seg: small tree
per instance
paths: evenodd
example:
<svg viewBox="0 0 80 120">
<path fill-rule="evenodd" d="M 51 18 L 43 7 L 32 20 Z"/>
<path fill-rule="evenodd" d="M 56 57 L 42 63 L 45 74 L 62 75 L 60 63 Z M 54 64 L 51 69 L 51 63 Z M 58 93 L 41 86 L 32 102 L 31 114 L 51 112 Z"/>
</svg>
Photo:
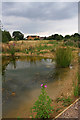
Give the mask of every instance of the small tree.
<svg viewBox="0 0 80 120">
<path fill-rule="evenodd" d="M 50 114 L 53 113 L 53 107 L 51 105 L 52 102 L 50 98 L 49 99 L 49 95 L 48 97 L 47 94 L 45 90 L 45 89 L 47 86 L 43 84 L 41 84 L 41 93 L 39 97 L 38 96 L 38 100 L 37 100 L 32 108 L 31 113 L 36 112 L 36 114 L 35 118 L 44 118 L 42 119 L 46 118 L 50 118 Z"/>
<path fill-rule="evenodd" d="M 3 32 L 2 30 L 2 42 L 7 42 L 11 41 L 11 36 L 9 32 L 4 30 Z"/>
<path fill-rule="evenodd" d="M 12 35 L 13 36 L 15 40 L 23 40 L 24 39 L 24 35 L 19 31 L 14 31 Z"/>
</svg>

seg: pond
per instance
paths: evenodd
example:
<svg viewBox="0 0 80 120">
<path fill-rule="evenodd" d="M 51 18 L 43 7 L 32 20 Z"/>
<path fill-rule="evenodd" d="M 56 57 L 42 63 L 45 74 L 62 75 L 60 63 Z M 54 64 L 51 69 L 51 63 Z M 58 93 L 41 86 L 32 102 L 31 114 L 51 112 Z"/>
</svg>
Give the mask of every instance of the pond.
<svg viewBox="0 0 80 120">
<path fill-rule="evenodd" d="M 21 117 L 26 118 L 30 116 L 30 109 L 33 105 L 34 103 L 37 99 L 40 93 L 41 87 L 39 86 L 43 83 L 45 83 L 47 85 L 47 89 L 46 90 L 51 99 L 55 99 L 61 94 L 65 92 L 65 94 L 67 94 L 68 90 L 71 95 L 72 90 L 71 86 L 67 86 L 67 89 L 66 86 L 71 81 L 68 81 L 66 77 L 70 75 L 69 74 L 71 70 L 68 68 L 63 69 L 61 68 L 57 68 L 56 65 L 55 61 L 52 59 L 45 58 L 39 57 L 24 57 L 20 58 L 18 57 L 14 59 L 8 57 L 4 57 L 3 59 L 2 68 L 2 89 L 2 105 L 3 111 L 2 111 L 4 119 L 5 118 L 17 118 L 18 116 Z M 71 83 L 72 85 L 72 80 Z M 64 90 L 65 87 L 65 91 Z"/>
</svg>

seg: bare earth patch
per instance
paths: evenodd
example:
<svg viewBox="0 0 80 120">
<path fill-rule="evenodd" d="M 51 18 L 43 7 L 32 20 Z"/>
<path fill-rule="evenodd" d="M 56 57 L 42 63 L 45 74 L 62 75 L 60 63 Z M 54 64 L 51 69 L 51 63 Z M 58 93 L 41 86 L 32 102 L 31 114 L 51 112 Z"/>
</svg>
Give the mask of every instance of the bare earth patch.
<svg viewBox="0 0 80 120">
<path fill-rule="evenodd" d="M 80 108 L 80 104 L 79 106 L 80 102 L 80 99 L 78 99 L 66 109 L 61 113 L 57 116 L 54 118 L 60 118 L 58 119 L 63 118 L 80 118 L 80 114 L 79 116 L 80 110 L 79 112 Z"/>
</svg>

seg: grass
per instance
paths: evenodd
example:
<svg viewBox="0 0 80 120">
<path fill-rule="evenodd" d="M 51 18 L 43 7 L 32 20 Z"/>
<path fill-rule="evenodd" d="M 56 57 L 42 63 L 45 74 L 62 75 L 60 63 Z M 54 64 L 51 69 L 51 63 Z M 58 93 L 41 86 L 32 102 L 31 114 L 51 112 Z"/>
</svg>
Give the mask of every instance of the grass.
<svg viewBox="0 0 80 120">
<path fill-rule="evenodd" d="M 46 44 L 42 45 L 44 46 L 40 45 L 36 47 L 37 51 L 43 50 L 47 49 L 45 50 L 49 50 L 53 48 L 53 46 L 47 46 Z"/>
<path fill-rule="evenodd" d="M 60 107 L 56 109 L 56 113 L 57 112 L 63 108 L 61 107 Z"/>
<path fill-rule="evenodd" d="M 62 45 L 66 46 L 69 46 L 78 47 L 78 43 L 70 40 L 69 40 L 63 43 L 65 44 Z"/>
<path fill-rule="evenodd" d="M 23 53 L 28 55 L 32 55 L 32 53 L 35 57 L 35 55 L 39 56 L 41 54 L 45 55 L 46 57 L 48 52 L 49 53 L 50 53 L 51 58 L 53 53 L 53 57 L 54 57 L 56 52 L 56 48 L 62 46 L 63 42 L 62 41 L 50 40 L 45 40 L 31 41 L 27 41 L 23 40 L 21 41 L 17 41 L 13 42 L 15 41 L 10 41 L 9 44 L 11 44 L 15 43 L 15 52 L 21 54 L 22 53 L 23 55 Z M 4 54 L 9 53 L 8 50 L 9 52 L 8 44 L 4 44 L 4 42 L 2 46 L 2 51 Z"/>
<path fill-rule="evenodd" d="M 78 84 L 80 84 L 80 74 L 78 72 Z"/>
<path fill-rule="evenodd" d="M 70 97 L 70 96 L 67 98 L 64 97 L 60 98 L 60 97 L 56 99 L 56 101 L 57 103 L 61 101 L 63 106 L 65 107 L 71 104 L 72 100 Z"/>
<path fill-rule="evenodd" d="M 78 72 L 77 76 L 78 80 L 77 84 L 73 82 L 74 92 L 74 96 L 77 97 L 80 95 L 80 74 Z"/>
<path fill-rule="evenodd" d="M 75 85 L 74 86 L 74 96 L 77 97 L 79 96 L 78 89 L 79 91 L 78 85 L 79 84 Z"/>
<path fill-rule="evenodd" d="M 56 54 L 56 62 L 58 66 L 65 68 L 65 67 L 69 67 L 70 63 L 71 65 L 72 56 L 72 52 L 71 48 L 67 47 L 68 48 L 63 48 L 59 47 L 58 49 L 57 47 Z"/>
</svg>

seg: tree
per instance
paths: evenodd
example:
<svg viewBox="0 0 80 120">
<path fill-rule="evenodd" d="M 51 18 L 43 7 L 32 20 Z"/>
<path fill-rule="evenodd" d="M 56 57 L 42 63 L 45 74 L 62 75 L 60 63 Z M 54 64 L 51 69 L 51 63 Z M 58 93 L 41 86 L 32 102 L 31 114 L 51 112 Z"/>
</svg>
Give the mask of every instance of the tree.
<svg viewBox="0 0 80 120">
<path fill-rule="evenodd" d="M 71 35 L 71 40 L 74 40 L 74 42 L 79 41 L 80 41 L 80 34 L 76 33 L 73 35 Z"/>
<path fill-rule="evenodd" d="M 23 40 L 24 39 L 24 35 L 19 31 L 14 31 L 12 35 L 13 36 L 15 40 Z"/>
<path fill-rule="evenodd" d="M 47 40 L 47 39 L 46 35 L 43 40 Z"/>
<path fill-rule="evenodd" d="M 65 38 L 66 39 L 70 39 L 71 36 L 69 35 L 65 35 L 64 39 Z"/>
<path fill-rule="evenodd" d="M 7 42 L 11 41 L 11 36 L 9 32 L 10 31 L 4 31 L 6 30 L 2 31 L 2 42 Z"/>
<path fill-rule="evenodd" d="M 72 36 L 75 37 L 80 37 L 80 34 L 76 33 Z"/>
<path fill-rule="evenodd" d="M 51 40 L 62 40 L 63 38 L 63 36 L 61 35 L 55 34 L 50 36 L 46 39 Z"/>
</svg>

